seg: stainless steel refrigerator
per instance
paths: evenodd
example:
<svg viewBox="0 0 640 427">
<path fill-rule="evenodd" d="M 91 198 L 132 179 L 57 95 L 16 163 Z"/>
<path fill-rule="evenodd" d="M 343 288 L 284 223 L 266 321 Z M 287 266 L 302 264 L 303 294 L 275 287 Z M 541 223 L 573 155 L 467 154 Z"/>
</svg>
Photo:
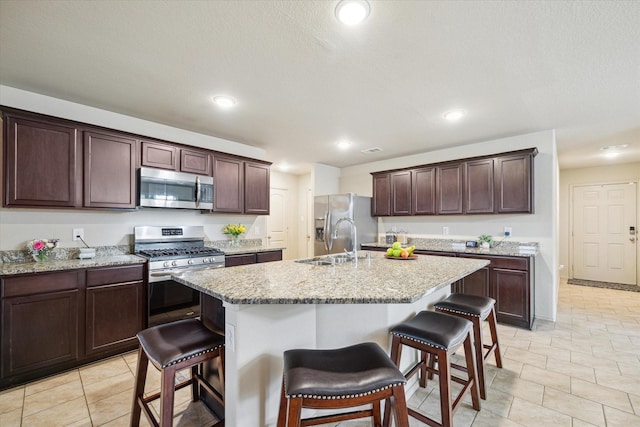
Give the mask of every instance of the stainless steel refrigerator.
<svg viewBox="0 0 640 427">
<path fill-rule="evenodd" d="M 355 234 L 358 246 L 363 243 L 369 243 L 377 241 L 377 219 L 371 216 L 371 197 L 358 196 L 354 193 L 341 194 L 315 197 L 314 210 L 315 233 L 314 254 L 316 256 L 343 252 L 344 250 L 353 251 L 353 242 L 354 234 L 353 226 L 347 221 L 341 221 L 338 230 L 338 238 L 334 237 L 336 223 L 342 218 L 348 218 L 353 220 L 357 234 Z"/>
</svg>

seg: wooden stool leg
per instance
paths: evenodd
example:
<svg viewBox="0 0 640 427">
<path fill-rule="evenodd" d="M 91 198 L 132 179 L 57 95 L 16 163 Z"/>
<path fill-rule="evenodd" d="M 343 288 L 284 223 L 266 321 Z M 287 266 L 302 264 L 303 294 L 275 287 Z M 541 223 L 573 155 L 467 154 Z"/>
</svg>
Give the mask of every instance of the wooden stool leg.
<svg viewBox="0 0 640 427">
<path fill-rule="evenodd" d="M 450 361 L 447 352 L 443 350 L 437 350 L 438 364 L 438 371 L 440 391 L 441 411 L 441 418 L 443 427 L 453 427 L 453 417 L 452 413 L 453 411 L 450 386 L 451 382 Z"/>
<path fill-rule="evenodd" d="M 173 410 L 175 387 L 175 376 L 176 370 L 172 367 L 166 367 L 161 372 L 160 411 L 160 427 L 167 427 L 172 425 L 173 417 Z"/>
<path fill-rule="evenodd" d="M 196 378 L 199 374 L 199 367 L 202 365 L 195 365 L 191 367 L 191 382 L 192 380 L 191 386 L 192 402 L 194 402 L 198 401 L 199 397 L 199 384 Z"/>
<path fill-rule="evenodd" d="M 302 398 L 293 397 L 289 399 L 289 406 L 287 427 L 300 427 L 301 425 Z"/>
<path fill-rule="evenodd" d="M 396 414 L 396 427 L 408 427 L 409 425 L 407 405 L 404 390 L 404 386 L 398 386 L 393 388 L 393 393 L 395 410 Z"/>
<path fill-rule="evenodd" d="M 474 344 L 475 352 L 476 368 L 481 399 L 486 399 L 486 393 L 484 369 L 484 348 L 482 336 L 482 320 L 478 317 L 471 317 L 470 319 L 473 324 Z"/>
<path fill-rule="evenodd" d="M 421 361 L 421 365 L 419 377 L 419 386 L 426 389 L 427 379 L 433 379 L 433 374 L 427 371 L 427 364 L 431 362 L 429 356 L 426 351 L 421 351 L 420 353 Z"/>
<path fill-rule="evenodd" d="M 382 426 L 381 410 L 380 405 L 380 401 L 379 401 L 372 403 L 372 412 L 373 422 L 375 427 L 379 427 Z"/>
<path fill-rule="evenodd" d="M 489 326 L 492 339 L 495 346 L 494 354 L 496 362 L 496 366 L 499 368 L 502 368 L 502 364 L 501 353 L 498 339 L 497 330 L 497 323 L 496 319 L 495 306 L 494 306 L 489 314 L 488 319 Z"/>
<path fill-rule="evenodd" d="M 480 411 L 480 405 L 478 381 L 478 377 L 475 368 L 475 364 L 473 348 L 471 341 L 471 334 L 468 334 L 464 342 L 464 346 L 466 363 L 468 375 L 469 380 L 472 381 L 471 390 L 472 405 L 474 409 Z"/>
<path fill-rule="evenodd" d="M 288 400 L 285 395 L 284 376 L 281 387 L 281 393 L 280 400 L 278 417 L 277 422 L 277 427 L 286 427 L 287 410 L 287 406 Z"/>
<path fill-rule="evenodd" d="M 394 364 L 399 368 L 400 360 L 401 358 L 402 346 L 400 337 L 393 335 L 392 337 L 391 352 L 390 357 Z M 385 405 L 383 423 L 383 427 L 389 427 L 391 420 L 391 404 L 390 399 L 385 399 Z"/>
<path fill-rule="evenodd" d="M 130 423 L 131 427 L 136 427 L 140 425 L 141 408 L 139 401 L 144 395 L 144 389 L 146 380 L 148 365 L 148 358 L 141 345 L 139 346 L 138 353 L 138 360 L 137 364 L 135 384 L 131 419 Z"/>
</svg>

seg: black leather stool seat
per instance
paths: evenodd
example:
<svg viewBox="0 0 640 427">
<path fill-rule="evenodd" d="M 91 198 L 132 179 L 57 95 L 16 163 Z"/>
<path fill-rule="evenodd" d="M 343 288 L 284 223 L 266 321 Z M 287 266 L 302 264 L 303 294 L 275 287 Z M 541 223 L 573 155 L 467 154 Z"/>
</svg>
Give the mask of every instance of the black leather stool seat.
<svg viewBox="0 0 640 427">
<path fill-rule="evenodd" d="M 149 359 L 157 369 L 162 369 L 180 362 L 215 350 L 223 346 L 225 341 L 225 337 L 209 330 L 198 319 L 186 319 L 156 326 L 142 331 L 137 334 L 140 343 Z"/>
<path fill-rule="evenodd" d="M 430 311 L 422 311 L 411 319 L 398 325 L 391 329 L 391 334 L 407 338 L 434 347 L 444 350 L 448 350 L 460 346 L 464 341 L 472 327 L 472 323 L 468 320 L 441 313 Z"/>
<path fill-rule="evenodd" d="M 486 318 L 496 302 L 493 298 L 482 296 L 470 295 L 459 293 L 454 293 L 445 299 L 435 304 L 434 307 L 439 310 L 448 311 L 456 313 L 465 314 L 483 318 Z"/>
<path fill-rule="evenodd" d="M 284 375 L 285 393 L 287 397 L 309 397 L 338 399 L 342 397 L 354 397 L 369 394 L 373 392 L 406 383 L 404 376 L 380 346 L 374 343 L 363 343 L 344 348 L 327 350 L 317 350 L 297 349 L 284 351 Z"/>
</svg>

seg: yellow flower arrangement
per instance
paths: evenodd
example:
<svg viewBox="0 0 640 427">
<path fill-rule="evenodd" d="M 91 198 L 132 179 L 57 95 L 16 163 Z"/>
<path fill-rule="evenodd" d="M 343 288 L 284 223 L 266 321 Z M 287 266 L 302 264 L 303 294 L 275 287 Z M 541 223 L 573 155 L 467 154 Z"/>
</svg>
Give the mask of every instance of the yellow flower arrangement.
<svg viewBox="0 0 640 427">
<path fill-rule="evenodd" d="M 241 234 L 246 232 L 246 228 L 244 225 L 240 224 L 227 224 L 223 229 L 223 233 L 225 234 L 229 234 L 236 238 Z"/>
</svg>

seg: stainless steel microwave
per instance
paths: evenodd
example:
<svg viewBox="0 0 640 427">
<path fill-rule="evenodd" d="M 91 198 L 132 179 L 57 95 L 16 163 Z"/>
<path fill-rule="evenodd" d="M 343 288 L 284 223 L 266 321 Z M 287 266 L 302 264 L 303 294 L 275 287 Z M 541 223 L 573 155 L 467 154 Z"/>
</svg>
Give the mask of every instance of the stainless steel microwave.
<svg viewBox="0 0 640 427">
<path fill-rule="evenodd" d="M 203 176 L 152 168 L 142 167 L 139 171 L 139 191 L 138 206 L 145 207 L 196 209 L 209 210 L 213 209 L 213 178 L 209 176 Z"/>
</svg>

